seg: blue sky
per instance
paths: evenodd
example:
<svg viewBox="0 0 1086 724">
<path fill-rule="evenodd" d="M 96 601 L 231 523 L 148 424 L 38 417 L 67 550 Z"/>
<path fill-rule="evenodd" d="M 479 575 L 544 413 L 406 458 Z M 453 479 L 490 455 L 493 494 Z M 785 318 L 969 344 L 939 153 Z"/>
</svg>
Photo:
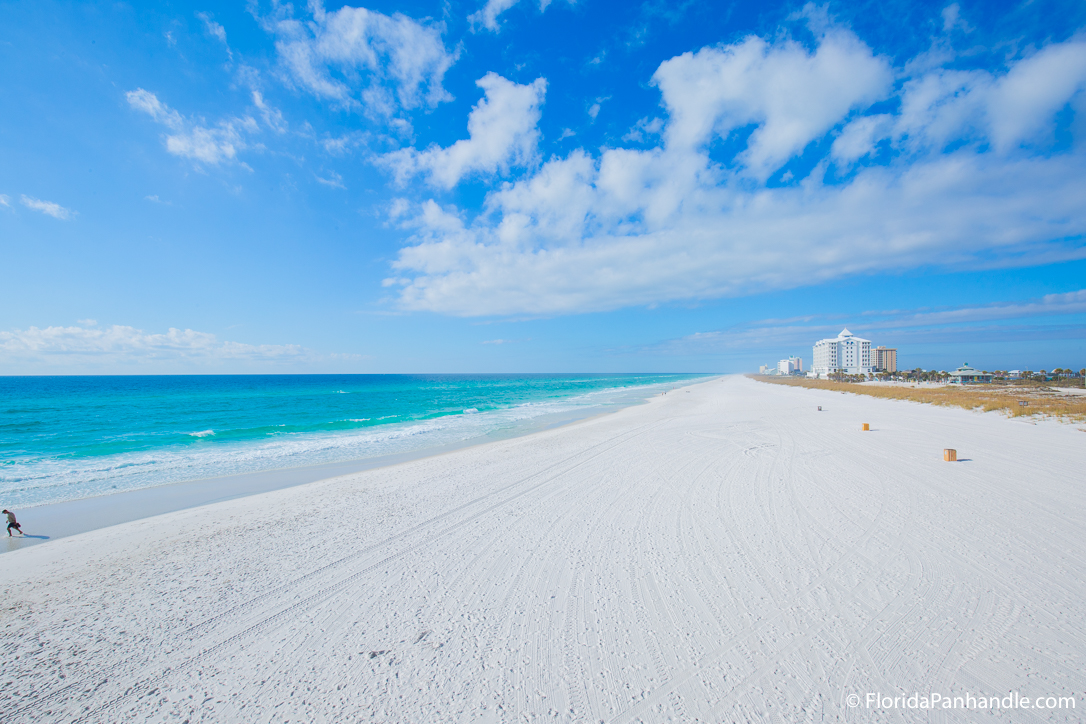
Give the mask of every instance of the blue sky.
<svg viewBox="0 0 1086 724">
<path fill-rule="evenodd" d="M 898 350 L 903 367 L 1037 368 L 1086 367 L 1086 6 L 1079 2 L 967 3 L 704 3 L 478 0 L 470 2 L 272 3 L 0 3 L 0 258 L 0 373 L 744 371 L 792 354 L 809 359 L 811 343 L 845 328 Z"/>
</svg>

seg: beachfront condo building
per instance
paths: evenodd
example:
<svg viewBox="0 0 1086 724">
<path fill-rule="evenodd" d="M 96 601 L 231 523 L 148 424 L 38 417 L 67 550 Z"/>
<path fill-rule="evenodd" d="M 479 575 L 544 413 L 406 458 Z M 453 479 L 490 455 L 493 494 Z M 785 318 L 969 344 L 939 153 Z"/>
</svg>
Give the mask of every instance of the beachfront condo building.
<svg viewBox="0 0 1086 724">
<path fill-rule="evenodd" d="M 873 371 L 880 372 L 895 372 L 898 370 L 897 365 L 897 349 L 889 348 L 883 346 L 879 346 L 871 349 L 871 364 Z"/>
<path fill-rule="evenodd" d="M 785 375 L 790 375 L 798 372 L 802 372 L 802 359 L 797 357 L 789 357 L 788 359 L 780 360 L 778 364 L 778 374 Z"/>
<path fill-rule="evenodd" d="M 851 374 L 868 374 L 872 373 L 871 352 L 871 341 L 854 336 L 846 327 L 835 339 L 824 339 L 817 342 L 813 348 L 812 372 L 815 376 L 824 377 L 836 372 Z"/>
</svg>

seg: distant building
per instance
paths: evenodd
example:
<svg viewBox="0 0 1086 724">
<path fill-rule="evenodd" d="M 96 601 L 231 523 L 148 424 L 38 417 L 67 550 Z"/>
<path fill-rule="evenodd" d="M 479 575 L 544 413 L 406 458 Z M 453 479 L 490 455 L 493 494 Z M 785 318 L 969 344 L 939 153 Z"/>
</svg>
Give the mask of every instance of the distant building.
<svg viewBox="0 0 1086 724">
<path fill-rule="evenodd" d="M 1022 374 L 1020 370 L 1011 370 L 1008 374 L 1009 379 L 1016 379 L 1014 380 L 1020 379 Z"/>
<path fill-rule="evenodd" d="M 767 365 L 761 365 L 759 368 L 759 374 L 764 375 L 768 374 L 769 370 L 770 372 L 770 367 Z"/>
<path fill-rule="evenodd" d="M 965 384 L 988 383 L 992 382 L 993 375 L 987 373 L 979 372 L 966 363 L 954 371 L 948 374 L 948 381 L 952 384 Z"/>
<path fill-rule="evenodd" d="M 817 342 L 813 348 L 812 372 L 821 377 L 837 372 L 852 374 L 870 374 L 872 370 L 871 357 L 871 341 L 854 336 L 848 329 L 843 329 L 836 339 L 824 339 Z"/>
<path fill-rule="evenodd" d="M 871 349 L 871 364 L 873 371 L 880 372 L 895 372 L 898 370 L 897 363 L 897 349 L 887 348 L 883 346 L 879 346 Z"/>
<path fill-rule="evenodd" d="M 790 375 L 798 372 L 802 372 L 802 359 L 797 357 L 790 357 L 787 359 L 779 361 L 777 369 L 778 374 L 785 375 Z"/>
</svg>

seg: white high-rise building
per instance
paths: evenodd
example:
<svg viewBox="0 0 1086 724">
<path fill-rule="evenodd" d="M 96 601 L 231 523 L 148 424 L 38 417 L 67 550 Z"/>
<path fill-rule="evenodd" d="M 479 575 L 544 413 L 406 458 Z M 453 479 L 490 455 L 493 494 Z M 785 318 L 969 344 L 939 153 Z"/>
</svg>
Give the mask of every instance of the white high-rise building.
<svg viewBox="0 0 1086 724">
<path fill-rule="evenodd" d="M 813 348 L 812 372 L 817 376 L 822 377 L 838 371 L 849 374 L 868 374 L 872 373 L 871 356 L 871 341 L 856 337 L 848 329 L 843 329 L 836 339 L 824 339 L 817 342 Z"/>
</svg>

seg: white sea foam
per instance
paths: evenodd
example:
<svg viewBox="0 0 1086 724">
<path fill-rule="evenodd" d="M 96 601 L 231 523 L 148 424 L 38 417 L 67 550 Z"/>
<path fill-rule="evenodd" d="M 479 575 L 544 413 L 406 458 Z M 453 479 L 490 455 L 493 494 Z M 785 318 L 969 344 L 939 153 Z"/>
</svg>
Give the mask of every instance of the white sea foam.
<svg viewBox="0 0 1086 724">
<path fill-rule="evenodd" d="M 463 413 L 414 422 L 392 422 L 354 430 L 316 433 L 281 433 L 256 441 L 222 442 L 197 448 L 182 446 L 92 458 L 66 458 L 5 465 L 0 474 L 0 495 L 11 505 L 24 507 L 170 483 L 251 472 L 378 457 L 440 447 L 495 435 L 517 434 L 518 429 L 527 429 L 533 419 L 585 409 L 631 404 L 674 382 L 629 388 L 610 388 L 561 399 L 525 403 L 507 408 L 482 412 L 473 407 Z M 213 429 L 188 434 L 197 437 L 214 436 Z"/>
</svg>

